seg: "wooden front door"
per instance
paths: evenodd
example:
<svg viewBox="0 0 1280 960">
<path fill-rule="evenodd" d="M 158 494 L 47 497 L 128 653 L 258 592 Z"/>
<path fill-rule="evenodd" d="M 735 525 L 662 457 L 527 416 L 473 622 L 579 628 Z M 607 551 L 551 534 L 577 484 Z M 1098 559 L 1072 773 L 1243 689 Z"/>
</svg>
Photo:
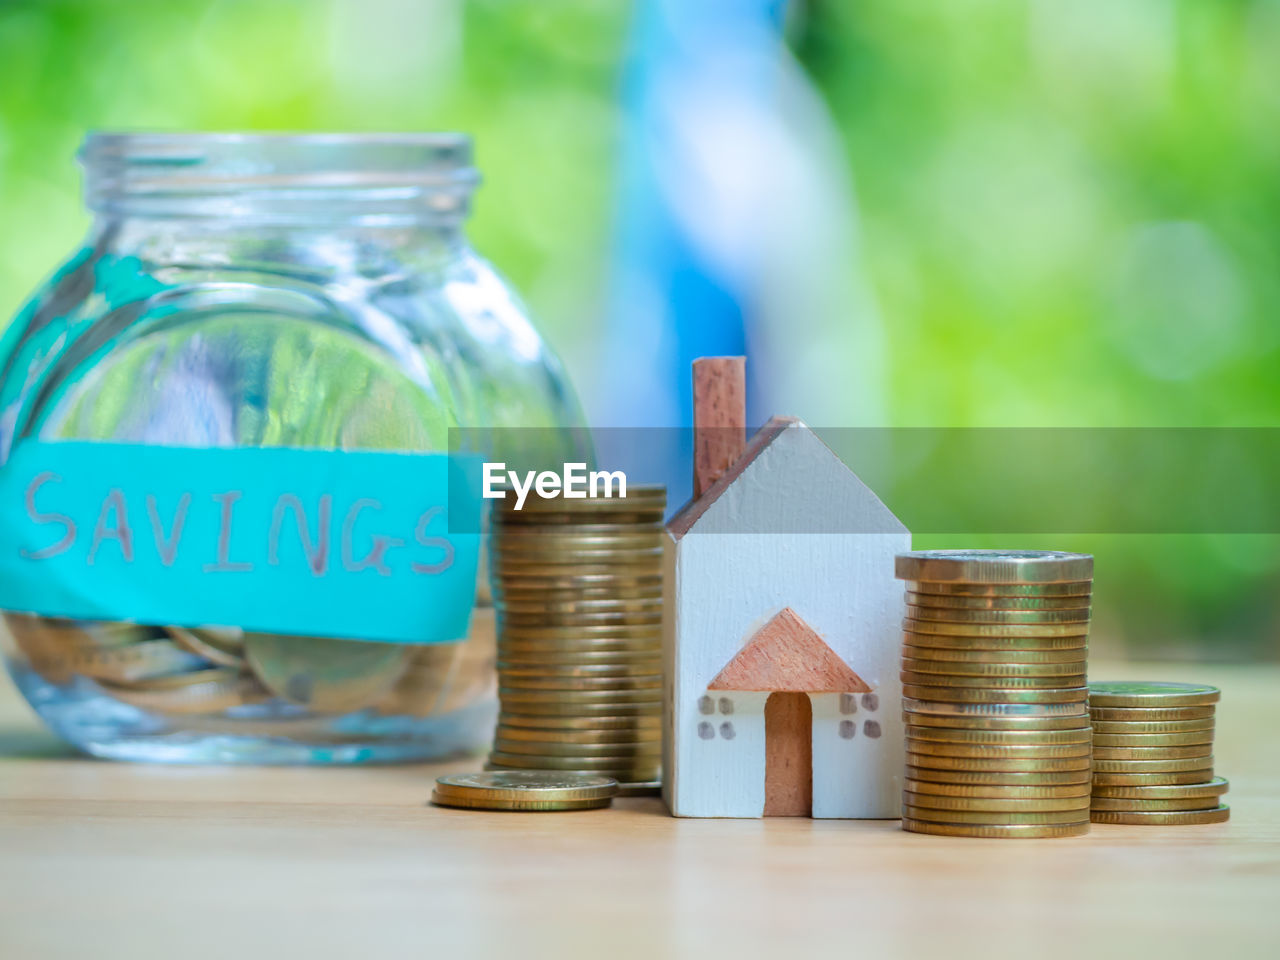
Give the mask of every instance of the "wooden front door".
<svg viewBox="0 0 1280 960">
<path fill-rule="evenodd" d="M 776 692 L 768 697 L 765 707 L 766 750 L 765 793 L 764 816 L 810 816 L 812 812 L 812 706 L 808 695 L 802 692 Z"/>
</svg>

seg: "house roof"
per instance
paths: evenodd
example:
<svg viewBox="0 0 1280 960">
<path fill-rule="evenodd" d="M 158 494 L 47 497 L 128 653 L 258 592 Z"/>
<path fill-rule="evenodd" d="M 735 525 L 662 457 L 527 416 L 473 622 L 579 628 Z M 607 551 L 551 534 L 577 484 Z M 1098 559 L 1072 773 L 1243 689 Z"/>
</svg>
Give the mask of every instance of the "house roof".
<svg viewBox="0 0 1280 960">
<path fill-rule="evenodd" d="M 667 524 L 667 530 L 678 540 L 687 533 L 699 519 L 750 465 L 789 426 L 802 424 L 798 418 L 775 416 L 756 432 L 747 444 L 739 458 L 699 497 L 690 501 L 675 514 Z"/>
<path fill-rule="evenodd" d="M 725 666 L 708 686 L 709 690 L 827 693 L 855 693 L 870 692 L 872 688 L 850 668 L 794 610 L 787 606 L 755 632 L 745 646 Z"/>
</svg>

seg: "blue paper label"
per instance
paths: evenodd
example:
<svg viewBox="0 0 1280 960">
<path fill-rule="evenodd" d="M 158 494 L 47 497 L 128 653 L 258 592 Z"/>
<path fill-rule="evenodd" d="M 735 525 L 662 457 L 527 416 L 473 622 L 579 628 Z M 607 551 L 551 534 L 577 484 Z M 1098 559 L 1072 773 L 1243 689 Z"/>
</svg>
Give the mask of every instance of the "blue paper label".
<svg viewBox="0 0 1280 960">
<path fill-rule="evenodd" d="M 464 487 L 463 474 L 476 466 L 459 455 L 269 448 L 197 449 L 94 442 L 46 442 L 25 439 L 0 470 L 0 608 L 54 616 L 187 626 L 228 625 L 255 631 L 411 643 L 453 642 L 465 637 L 475 595 L 479 540 L 478 527 L 476 516 L 458 517 L 458 511 L 480 511 L 479 488 Z"/>
</svg>

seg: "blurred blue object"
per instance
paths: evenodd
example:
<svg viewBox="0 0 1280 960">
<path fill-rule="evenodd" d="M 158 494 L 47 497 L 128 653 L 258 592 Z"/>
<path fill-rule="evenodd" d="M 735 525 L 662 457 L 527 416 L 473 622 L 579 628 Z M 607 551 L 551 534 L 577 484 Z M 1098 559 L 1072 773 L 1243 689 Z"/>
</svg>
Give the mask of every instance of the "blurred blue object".
<svg viewBox="0 0 1280 960">
<path fill-rule="evenodd" d="M 724 253 L 715 203 L 689 194 L 700 190 L 710 158 L 699 153 L 704 145 L 694 133 L 718 115 L 765 107 L 774 99 L 784 50 L 781 31 L 787 4 L 784 0 L 718 0 L 696 3 L 650 0 L 638 4 L 622 94 L 626 106 L 615 267 L 603 360 L 596 383 L 588 385 L 592 424 L 599 426 L 685 427 L 692 423 L 691 361 L 700 356 L 747 354 L 752 312 L 751 273 Z M 666 483 L 673 510 L 690 496 L 692 451 L 689 431 L 663 431 L 671 439 L 665 457 L 641 480 Z"/>
</svg>

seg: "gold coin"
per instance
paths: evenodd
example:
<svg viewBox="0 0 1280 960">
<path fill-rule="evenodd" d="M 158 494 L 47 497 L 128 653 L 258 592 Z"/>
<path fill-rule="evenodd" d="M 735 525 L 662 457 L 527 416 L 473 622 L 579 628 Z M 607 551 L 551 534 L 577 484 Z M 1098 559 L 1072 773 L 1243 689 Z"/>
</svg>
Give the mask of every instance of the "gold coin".
<svg viewBox="0 0 1280 960">
<path fill-rule="evenodd" d="M 500 754 L 553 757 L 573 757 L 615 760 L 622 757 L 631 760 L 638 758 L 655 758 L 661 751 L 661 742 L 656 740 L 630 743 L 613 742 L 585 744 L 539 741 L 511 740 L 499 738 L 494 741 L 494 750 Z"/>
<path fill-rule="evenodd" d="M 636 547 L 644 549 L 663 546 L 661 528 L 652 524 L 642 528 L 626 525 L 590 525 L 591 529 L 581 527 L 531 528 L 497 525 L 492 540 L 492 547 L 498 551 L 512 550 L 542 552 L 568 551 L 578 549 L 618 549 Z"/>
<path fill-rule="evenodd" d="M 1050 759 L 1089 757 L 1091 753 L 1091 746 L 1088 742 L 1061 744 L 1014 744 L 968 743 L 946 742 L 908 738 L 905 749 L 915 754 L 942 757 L 987 758 L 995 760 Z"/>
<path fill-rule="evenodd" d="M 1215 707 L 1209 706 L 1139 709 L 1137 708 L 1108 708 L 1090 706 L 1090 715 L 1094 721 L 1124 721 L 1139 722 L 1195 720 L 1212 720 L 1215 715 Z"/>
<path fill-rule="evenodd" d="M 1216 687 L 1200 684 L 1144 681 L 1102 681 L 1089 684 L 1091 707 L 1135 708 L 1204 707 L 1218 702 L 1222 692 Z"/>
<path fill-rule="evenodd" d="M 664 529 L 660 520 L 651 520 L 643 522 L 620 522 L 611 514 L 596 522 L 584 517 L 544 523 L 521 518 L 522 522 L 507 524 L 502 516 L 496 518 L 495 526 L 501 537 L 534 537 L 544 534 L 566 536 L 578 535 L 587 536 L 608 536 L 619 532 L 626 533 L 633 532 L 637 533 L 648 532 L 661 535 Z"/>
<path fill-rule="evenodd" d="M 1087 755 L 1078 757 L 1002 759 L 945 756 L 908 751 L 905 762 L 911 767 L 971 772 L 1045 773 L 1087 771 L 1091 769 L 1090 759 Z"/>
<path fill-rule="evenodd" d="M 437 793 L 433 791 L 431 800 L 434 805 L 463 809 L 520 812 L 558 812 L 604 808 L 611 805 L 613 798 L 585 801 L 511 801 L 489 800 L 474 801 Z"/>
<path fill-rule="evenodd" d="M 516 576 L 525 576 L 547 578 L 558 578 L 610 574 L 616 576 L 629 573 L 635 576 L 660 574 L 661 564 L 661 554 L 655 553 L 643 558 L 633 554 L 628 558 L 612 558 L 605 560 L 586 560 L 575 563 L 524 563 L 508 562 L 499 557 L 492 560 L 492 568 L 495 574 L 501 577 Z"/>
<path fill-rule="evenodd" d="M 597 660 L 575 663 L 572 659 L 548 660 L 520 658 L 498 659 L 498 671 L 505 677 L 519 678 L 523 677 L 542 678 L 567 677 L 630 677 L 659 676 L 662 671 L 662 657 L 630 657 L 602 663 Z"/>
<path fill-rule="evenodd" d="M 577 615 L 531 614 L 521 615 L 501 614 L 500 623 L 504 630 L 516 630 L 524 628 L 567 628 L 571 629 L 620 626 L 627 627 L 649 626 L 660 629 L 662 622 L 662 616 L 660 612 L 656 614 L 589 614 Z"/>
<path fill-rule="evenodd" d="M 661 656 L 647 652 L 643 654 L 617 653 L 595 654 L 588 653 L 545 655 L 522 654 L 517 656 L 506 656 L 504 651 L 504 659 L 498 661 L 499 669 L 550 671 L 556 673 L 580 671 L 584 676 L 594 673 L 605 674 L 621 672 L 650 673 L 661 673 L 663 661 Z"/>
<path fill-rule="evenodd" d="M 1092 601 L 1090 595 L 1057 597 L 1053 596 L 968 596 L 952 594 L 926 593 L 907 590 L 906 601 L 910 605 L 934 608 L 946 608 L 963 610 L 1029 611 L 1050 610 L 1088 610 Z"/>
<path fill-rule="evenodd" d="M 467 642 L 462 644 L 431 644 L 412 647 L 407 654 L 408 660 L 404 671 L 389 693 L 375 704 L 375 709 L 385 716 L 428 716 L 440 711 L 445 692 L 456 679 L 455 667 L 461 660 L 465 648 L 471 644 Z"/>
<path fill-rule="evenodd" d="M 895 556 L 895 574 L 898 579 L 989 584 L 1039 584 L 1091 580 L 1093 573 L 1093 556 L 1055 551 L 959 550 L 911 551 Z"/>
<path fill-rule="evenodd" d="M 409 648 L 403 645 L 313 637 L 258 633 L 245 633 L 245 657 L 259 680 L 275 695 L 289 702 L 320 712 L 345 713 L 372 705 L 390 692 L 406 668 Z"/>
<path fill-rule="evenodd" d="M 572 729 L 548 730 L 506 725 L 500 717 L 495 736 L 496 741 L 539 743 L 592 744 L 619 743 L 624 744 L 661 744 L 661 738 L 659 729 L 639 730 L 634 727 L 613 729 Z"/>
<path fill-rule="evenodd" d="M 1140 774 L 1149 773 L 1166 773 L 1200 769 L 1212 767 L 1213 759 L 1211 753 L 1202 753 L 1194 756 L 1163 759 L 1116 759 L 1094 758 L 1094 769 L 1096 773 Z"/>
<path fill-rule="evenodd" d="M 661 730 L 661 718 L 657 716 L 632 715 L 615 717 L 603 716 L 582 716 L 552 717 L 535 715 L 531 716 L 518 713 L 504 712 L 500 719 L 504 727 L 522 727 L 538 731 L 581 730 L 609 730 L 622 729 Z"/>
<path fill-rule="evenodd" d="M 662 548 L 654 547 L 649 549 L 628 548 L 614 551 L 582 549 L 560 553 L 541 552 L 537 553 L 521 553 L 507 549 L 492 559 L 491 563 L 494 570 L 507 573 L 519 573 L 523 571 L 538 572 L 549 569 L 556 572 L 569 568 L 580 568 L 590 566 L 637 568 L 659 568 L 662 556 Z"/>
<path fill-rule="evenodd" d="M 1079 581 L 1033 584 L 990 584 L 931 581 L 906 581 L 907 590 L 920 594 L 935 594 L 945 596 L 1006 598 L 1021 597 L 1091 597 L 1092 580 L 1087 579 Z"/>
<path fill-rule="evenodd" d="M 1215 777 L 1202 782 L 1194 782 L 1160 785 L 1133 785 L 1129 786 L 1096 784 L 1093 788 L 1094 796 L 1108 798 L 1156 799 L 1174 799 L 1215 797 L 1227 792 L 1229 785 L 1227 780 L 1221 777 Z"/>
<path fill-rule="evenodd" d="M 639 641 L 587 641 L 583 643 L 571 642 L 560 643 L 547 641 L 531 642 L 510 641 L 503 639 L 498 647 L 503 660 L 518 660 L 529 659 L 550 662 L 571 660 L 584 663 L 597 662 L 629 662 L 634 659 L 659 658 L 663 655 L 660 641 L 647 640 Z"/>
<path fill-rule="evenodd" d="M 969 665 L 983 664 L 1054 665 L 1061 664 L 1080 665 L 1082 673 L 1087 660 L 1087 647 L 1056 650 L 1029 649 L 984 650 L 961 647 L 957 648 L 933 647 L 914 643 L 909 636 L 903 647 L 903 656 L 914 660 L 944 664 L 957 663 Z"/>
<path fill-rule="evenodd" d="M 3 614 L 3 621 L 17 648 L 30 663 L 40 662 L 41 666 L 32 668 L 50 683 L 63 684 L 70 681 L 71 673 L 63 667 L 62 658 L 67 654 L 127 645 L 156 638 L 157 634 L 153 628 L 129 623 L 73 620 L 7 612 Z"/>
<path fill-rule="evenodd" d="M 579 642 L 593 639 L 602 640 L 651 640 L 655 638 L 661 639 L 661 626 L 651 625 L 628 626 L 608 625 L 604 626 L 561 627 L 502 627 L 500 633 L 500 642 L 509 641 L 556 641 Z"/>
<path fill-rule="evenodd" d="M 1203 744 L 1211 744 L 1213 740 L 1213 729 L 1180 733 L 1146 734 L 1093 734 L 1094 747 L 1129 747 L 1138 748 L 1163 747 Z"/>
<path fill-rule="evenodd" d="M 524 614 L 550 615 L 656 614 L 661 615 L 663 608 L 662 597 L 615 599 L 548 600 L 529 600 L 501 598 L 499 602 L 505 615 Z"/>
<path fill-rule="evenodd" d="M 955 837 L 994 838 L 1061 838 L 1088 835 L 1090 825 L 1088 821 L 1076 824 L 992 825 L 943 823 L 912 819 L 904 817 L 902 821 L 903 829 L 912 832 Z"/>
<path fill-rule="evenodd" d="M 1029 652 L 1055 650 L 1067 650 L 1078 651 L 1080 656 L 1086 656 L 1088 641 L 1087 633 L 1070 636 L 1037 636 L 1033 637 L 1013 636 L 952 636 L 931 632 L 925 629 L 906 629 L 904 633 L 904 642 L 915 647 L 920 647 L 994 653 L 1009 651 Z"/>
<path fill-rule="evenodd" d="M 229 649 L 218 643 L 215 634 L 209 634 L 199 629 L 174 626 L 164 627 L 165 632 L 174 644 L 192 654 L 197 656 L 210 663 L 239 670 L 244 668 L 245 662 L 241 648 Z"/>
<path fill-rule="evenodd" d="M 1117 798 L 1094 796 L 1091 802 L 1091 809 L 1098 811 L 1175 811 L 1212 809 L 1218 805 L 1218 797 L 1194 797 L 1164 800 L 1149 800 L 1130 798 Z"/>
<path fill-rule="evenodd" d="M 1205 756 L 1212 752 L 1211 742 L 1203 742 L 1198 744 L 1182 745 L 1166 745 L 1142 747 L 1122 746 L 1104 746 L 1095 744 L 1094 757 L 1100 760 L 1151 760 L 1174 759 Z"/>
<path fill-rule="evenodd" d="M 917 622 L 937 622 L 970 625 L 1016 625 L 1087 624 L 1090 619 L 1090 608 L 1027 611 L 985 610 L 919 606 L 908 602 L 906 609 L 907 616 Z"/>
<path fill-rule="evenodd" d="M 570 677 L 591 678 L 628 678 L 661 675 L 662 663 L 661 658 L 633 658 L 628 661 L 602 664 L 597 662 L 575 664 L 571 662 L 548 663 L 524 660 L 497 660 L 497 667 L 502 677 L 517 680 L 526 678 L 545 679 Z"/>
<path fill-rule="evenodd" d="M 558 770 L 554 772 L 570 775 L 585 775 L 600 774 L 610 776 L 619 782 L 619 795 L 631 794 L 632 784 L 659 781 L 661 773 L 660 764 L 653 763 L 640 767 L 632 768 L 622 764 L 616 769 L 604 770 Z M 486 762 L 486 770 L 496 771 L 516 771 L 529 768 L 521 766 L 510 766 Z"/>
<path fill-rule="evenodd" d="M 968 785 L 1005 786 L 1045 786 L 1050 785 L 1065 786 L 1088 785 L 1090 781 L 1089 770 L 1030 772 L 987 770 L 947 770 L 908 766 L 906 770 L 906 779 L 919 781 Z"/>
<path fill-rule="evenodd" d="M 1090 786 L 1088 782 L 1062 785 L 980 785 L 932 782 L 908 779 L 904 783 L 904 789 L 914 794 L 935 796 L 939 799 L 1007 801 L 1016 800 L 1044 800 L 1058 802 L 1066 800 L 1087 800 L 1090 796 Z"/>
<path fill-rule="evenodd" d="M 629 697 L 638 696 L 659 697 L 663 680 L 661 675 L 635 675 L 600 677 L 513 677 L 504 673 L 499 676 L 500 694 L 512 696 L 512 703 L 522 695 L 547 693 L 558 696 L 563 693 L 604 695 L 614 693 L 623 693 Z"/>
<path fill-rule="evenodd" d="M 1055 718 L 1068 719 L 1080 725 L 1089 722 L 1087 707 L 1083 702 L 1065 703 L 964 703 L 916 699 L 904 696 L 903 703 L 904 712 L 923 715 L 936 715 L 945 717 L 986 718 L 1002 718 L 1022 720 Z"/>
<path fill-rule="evenodd" d="M 616 794 L 618 783 L 611 778 L 598 776 L 579 777 L 531 771 L 527 772 L 493 772 L 460 774 L 441 777 L 436 780 L 435 793 L 454 799 L 481 801 L 532 801 L 571 802 L 592 801 L 610 798 Z"/>
<path fill-rule="evenodd" d="M 960 758 L 1001 760 L 1064 759 L 1088 758 L 1091 746 L 1084 744 L 965 744 L 961 742 L 949 742 L 938 740 L 919 740 L 909 737 L 905 747 L 911 753 L 921 756 L 962 756 Z"/>
<path fill-rule="evenodd" d="M 1082 686 L 1047 689 L 1020 689 L 1004 686 L 997 688 L 974 688 L 945 685 L 926 685 L 908 683 L 902 687 L 903 697 L 927 702 L 934 701 L 965 703 L 1029 704 L 1075 704 L 1084 702 L 1086 688 Z"/>
<path fill-rule="evenodd" d="M 1085 672 L 1084 660 L 1057 663 L 1016 664 L 1010 663 L 946 661 L 926 660 L 904 655 L 902 669 L 911 673 L 955 677 L 996 677 L 1055 678 L 1065 676 L 1083 676 Z"/>
<path fill-rule="evenodd" d="M 903 720 L 917 729 L 929 728 L 948 729 L 959 731 L 987 731 L 996 732 L 1075 731 L 1088 728 L 1088 714 L 1057 716 L 990 716 L 922 713 L 904 709 Z"/>
<path fill-rule="evenodd" d="M 1174 772 L 1128 773 L 1094 772 L 1092 778 L 1095 791 L 1100 787 L 1166 785 L 1195 784 L 1203 783 L 1213 778 L 1212 765 L 1199 769 Z"/>
<path fill-rule="evenodd" d="M 1091 813 L 1092 821 L 1098 823 L 1139 825 L 1192 825 L 1224 822 L 1229 819 L 1229 807 L 1224 804 L 1215 808 L 1195 811 L 1118 811 L 1096 810 Z"/>
<path fill-rule="evenodd" d="M 1112 721 L 1097 719 L 1092 721 L 1095 732 L 1100 734 L 1139 735 L 1171 734 L 1213 731 L 1215 724 L 1213 717 L 1203 719 L 1163 721 Z"/>
<path fill-rule="evenodd" d="M 645 760 L 645 757 L 631 754 L 618 754 L 611 756 L 558 756 L 515 754 L 494 750 L 489 757 L 490 763 L 510 768 L 538 770 L 589 771 L 604 771 L 608 772 L 632 770 L 637 763 Z"/>
<path fill-rule="evenodd" d="M 959 660 L 924 660 L 905 656 L 902 660 L 902 671 L 916 675 L 945 677 L 948 685 L 953 680 L 963 680 L 976 677 L 982 680 L 1057 680 L 1061 677 L 1083 677 L 1085 666 L 1083 660 L 1077 660 L 1073 663 L 964 663 Z"/>
<path fill-rule="evenodd" d="M 1087 637 L 1089 622 L 1069 623 L 1018 624 L 960 623 L 931 620 L 925 621 L 906 616 L 902 623 L 903 629 L 909 633 L 977 638 L 1025 639 L 1072 637 Z"/>
<path fill-rule="evenodd" d="M 915 725 L 909 715 L 905 718 L 907 739 L 955 743 L 1017 746 L 1022 745 L 1049 745 L 1088 744 L 1092 743 L 1091 730 L 1088 726 L 1049 730 L 1007 730 L 973 729 Z"/>
<path fill-rule="evenodd" d="M 601 577 L 550 576 L 530 577 L 493 577 L 493 593 L 497 604 L 505 603 L 508 597 L 528 598 L 536 592 L 550 599 L 569 596 L 581 596 L 586 597 L 604 595 L 618 596 L 625 592 L 640 594 L 662 590 L 662 576 L 660 572 L 644 572 L 621 576 L 615 573 Z"/>
<path fill-rule="evenodd" d="M 599 703 L 553 699 L 541 702 L 502 703 L 503 720 L 510 718 L 513 710 L 528 718 L 562 718 L 566 717 L 585 718 L 603 717 L 623 719 L 639 716 L 660 716 L 662 700 L 621 702 L 609 701 Z"/>
<path fill-rule="evenodd" d="M 951 690 L 1014 689 L 1028 691 L 1075 689 L 1085 687 L 1085 676 L 1081 674 L 1047 677 L 999 676 L 967 676 L 918 672 L 903 670 L 899 674 L 902 684 L 936 686 Z"/>
<path fill-rule="evenodd" d="M 204 660 L 176 646 L 167 640 L 142 640 L 130 644 L 95 648 L 87 647 L 71 649 L 57 655 L 44 654 L 31 660 L 31 666 L 39 672 L 65 673 L 69 675 L 79 675 L 114 684 L 129 684 L 143 681 L 151 677 L 194 670 L 207 666 Z"/>
<path fill-rule="evenodd" d="M 927 819 L 931 822 L 940 823 L 1019 825 L 1079 823 L 1089 817 L 1089 809 L 1087 802 L 1082 808 L 1017 812 L 1006 810 L 982 810 L 966 809 L 962 810 L 915 806 L 907 803 L 904 798 L 903 817 L 911 819 Z"/>
<path fill-rule="evenodd" d="M 270 693 L 253 677 L 228 668 L 216 667 L 181 675 L 185 682 L 141 687 L 104 686 L 114 698 L 137 708 L 164 714 L 214 714 L 245 705 L 260 703 L 269 699 Z"/>
</svg>

